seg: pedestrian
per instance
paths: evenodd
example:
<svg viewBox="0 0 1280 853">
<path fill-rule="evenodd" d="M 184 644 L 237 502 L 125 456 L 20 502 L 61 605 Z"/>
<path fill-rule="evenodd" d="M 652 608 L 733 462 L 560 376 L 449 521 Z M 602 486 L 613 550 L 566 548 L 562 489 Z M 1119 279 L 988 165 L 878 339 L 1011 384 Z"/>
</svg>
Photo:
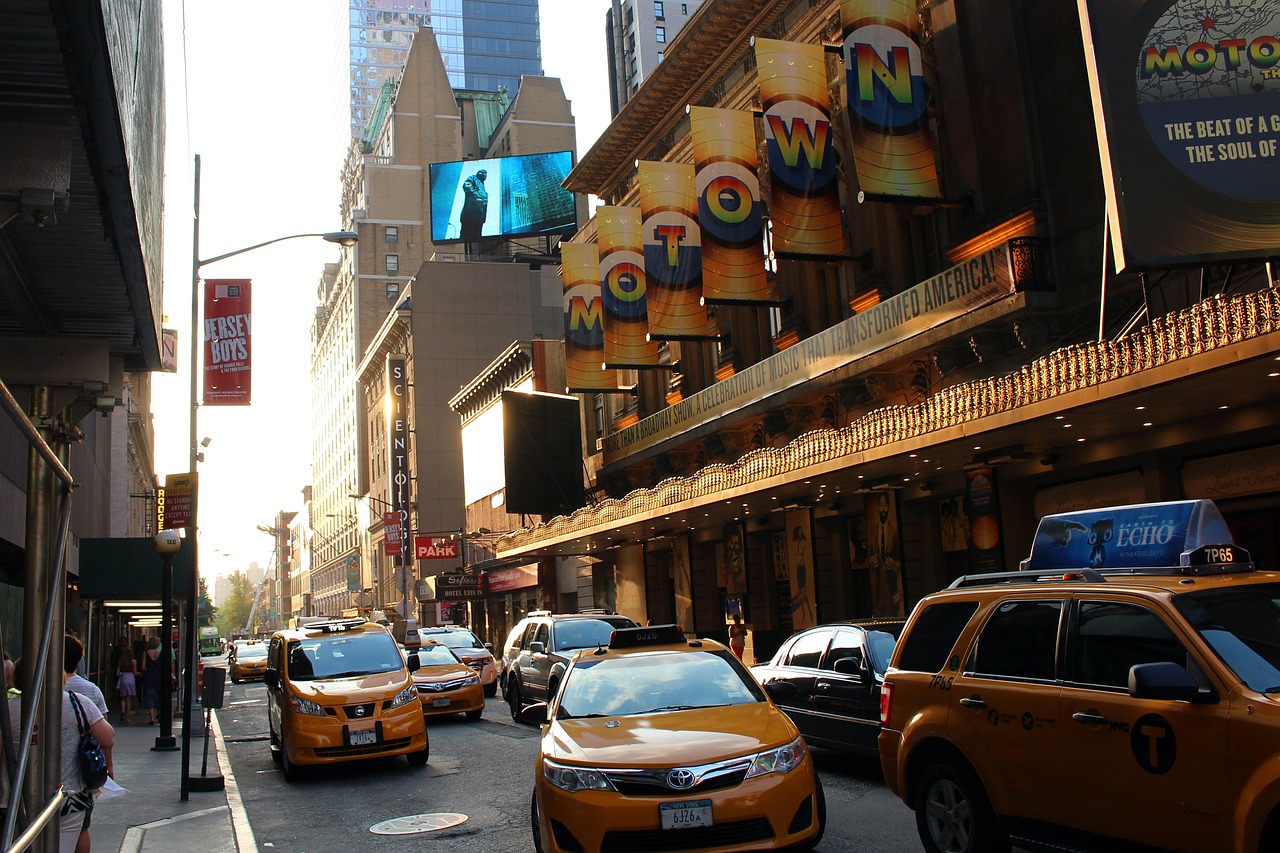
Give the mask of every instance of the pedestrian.
<svg viewBox="0 0 1280 853">
<path fill-rule="evenodd" d="M 77 705 L 90 733 L 97 739 L 108 761 L 108 774 L 114 773 L 111 764 L 111 751 L 114 745 L 114 730 L 93 702 L 80 701 L 70 689 L 62 692 L 61 749 L 60 781 L 67 796 L 60 811 L 59 853 L 90 853 L 89 827 L 94 803 L 94 791 L 86 787 L 81 772 L 79 745 L 82 734 L 77 712 Z M 77 638 L 67 635 L 64 639 L 64 680 L 74 672 L 83 657 L 83 646 Z"/>
<path fill-rule="evenodd" d="M 117 679 L 116 685 L 121 704 L 121 717 L 123 725 L 130 725 L 132 710 L 134 699 L 138 692 L 138 672 L 137 663 L 133 657 L 132 651 L 126 645 L 121 651 L 115 672 Z"/>
<path fill-rule="evenodd" d="M 11 659 L 9 654 L 6 650 L 3 654 L 3 672 L 5 680 L 5 685 L 7 689 L 15 686 L 15 664 Z"/>
<path fill-rule="evenodd" d="M 122 651 L 131 647 L 127 636 L 120 636 L 116 645 L 113 647 L 109 656 L 109 672 L 115 673 L 118 667 Z M 135 654 L 135 663 L 137 659 Z"/>
<path fill-rule="evenodd" d="M 748 629 L 742 622 L 740 614 L 734 613 L 732 617 L 732 623 L 729 628 L 729 644 L 732 651 L 741 661 L 745 652 L 745 645 Z"/>
<path fill-rule="evenodd" d="M 160 638 L 152 637 L 148 642 L 146 651 L 142 661 L 142 686 L 143 707 L 147 709 L 149 716 L 148 725 L 154 725 L 157 721 L 157 715 L 160 708 L 161 676 L 161 661 Z"/>
</svg>

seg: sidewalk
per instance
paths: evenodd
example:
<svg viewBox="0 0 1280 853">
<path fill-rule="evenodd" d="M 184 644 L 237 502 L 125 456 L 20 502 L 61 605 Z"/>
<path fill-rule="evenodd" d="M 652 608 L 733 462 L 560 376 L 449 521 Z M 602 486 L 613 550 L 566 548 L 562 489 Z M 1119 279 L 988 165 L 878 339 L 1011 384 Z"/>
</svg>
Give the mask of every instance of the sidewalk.
<svg viewBox="0 0 1280 853">
<path fill-rule="evenodd" d="M 93 811 L 91 827 L 92 853 L 183 853 L 195 849 L 254 853 L 257 847 L 224 751 L 215 712 L 210 732 L 208 775 L 222 774 L 226 785 L 223 791 L 190 791 L 187 803 L 180 800 L 182 752 L 152 752 L 160 725 L 147 725 L 145 715 L 136 716 L 132 725 L 122 726 L 114 713 L 111 720 L 117 735 L 112 757 L 116 782 L 129 791 L 126 795 L 98 801 Z M 200 777 L 205 739 L 192 732 L 190 768 L 191 777 Z M 173 733 L 180 747 L 182 740 L 182 720 L 174 719 Z"/>
</svg>

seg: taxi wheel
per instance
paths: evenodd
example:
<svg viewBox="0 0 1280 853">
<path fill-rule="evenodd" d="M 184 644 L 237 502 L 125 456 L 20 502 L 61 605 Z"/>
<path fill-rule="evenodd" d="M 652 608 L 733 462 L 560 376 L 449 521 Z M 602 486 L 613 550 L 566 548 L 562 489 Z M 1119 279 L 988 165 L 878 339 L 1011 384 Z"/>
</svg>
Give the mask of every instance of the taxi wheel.
<svg viewBox="0 0 1280 853">
<path fill-rule="evenodd" d="M 406 755 L 408 762 L 411 766 L 423 766 L 428 763 L 430 754 L 430 746 L 429 741 L 422 751 L 410 753 Z"/>
<path fill-rule="evenodd" d="M 303 772 L 302 768 L 292 761 L 287 746 L 281 750 L 281 768 L 282 774 L 286 782 L 295 782 L 302 778 Z"/>
<path fill-rule="evenodd" d="M 483 713 L 483 709 L 478 709 L 465 712 L 467 719 L 472 721 L 480 719 Z"/>
<path fill-rule="evenodd" d="M 238 684 L 240 680 L 233 671 L 230 676 L 230 679 L 233 684 Z"/>
<path fill-rule="evenodd" d="M 820 843 L 825 833 L 825 828 L 827 820 L 827 811 L 824 790 L 821 781 L 815 772 L 814 780 L 815 784 L 816 814 L 817 818 L 817 833 L 798 849 L 805 850 L 812 850 Z"/>
<path fill-rule="evenodd" d="M 271 758 L 275 761 L 280 761 L 284 751 L 283 746 L 273 727 L 269 724 L 269 745 Z"/>
<path fill-rule="evenodd" d="M 544 849 L 542 843 L 540 818 L 536 796 L 536 792 L 532 795 L 531 806 L 531 826 L 532 836 L 536 853 L 544 853 Z"/>
<path fill-rule="evenodd" d="M 498 689 L 498 684 L 496 678 L 495 681 L 483 686 L 483 692 L 485 697 L 490 698 L 494 697 L 497 693 Z"/>
<path fill-rule="evenodd" d="M 519 684 L 514 677 L 508 680 L 506 695 L 511 712 L 512 719 L 517 723 L 521 722 L 520 716 L 520 712 L 523 706 Z"/>
<path fill-rule="evenodd" d="M 925 769 L 916 795 L 915 810 L 918 833 L 924 847 L 930 853 L 1009 853 L 1010 843 L 997 828 L 994 814 L 982 785 L 974 772 L 964 765 L 943 758 Z"/>
</svg>

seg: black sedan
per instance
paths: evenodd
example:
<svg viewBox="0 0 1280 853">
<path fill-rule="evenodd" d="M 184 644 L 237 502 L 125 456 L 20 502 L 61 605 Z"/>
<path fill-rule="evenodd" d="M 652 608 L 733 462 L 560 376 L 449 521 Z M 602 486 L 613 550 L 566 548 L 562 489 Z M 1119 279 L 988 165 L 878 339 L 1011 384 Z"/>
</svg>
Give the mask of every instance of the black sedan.
<svg viewBox="0 0 1280 853">
<path fill-rule="evenodd" d="M 888 662 L 906 620 L 886 619 L 833 623 L 801 631 L 786 640 L 769 662 L 751 667 L 752 673 L 763 686 L 785 682 L 793 687 L 770 690 L 775 702 L 792 719 L 809 744 L 874 756 L 878 754 L 880 689 Z"/>
</svg>

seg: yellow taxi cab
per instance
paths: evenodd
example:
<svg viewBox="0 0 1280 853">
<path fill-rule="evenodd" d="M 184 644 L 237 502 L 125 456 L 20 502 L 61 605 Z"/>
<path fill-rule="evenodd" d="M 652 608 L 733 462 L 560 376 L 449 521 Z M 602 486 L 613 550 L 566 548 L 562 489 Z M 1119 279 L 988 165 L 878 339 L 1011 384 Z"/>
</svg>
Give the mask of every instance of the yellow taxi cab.
<svg viewBox="0 0 1280 853">
<path fill-rule="evenodd" d="M 881 692 L 880 756 L 887 786 L 915 811 L 920 840 L 931 853 L 975 853 L 1019 847 L 1062 850 L 1149 849 L 1203 853 L 1254 853 L 1280 850 L 1280 574 L 1257 571 L 1211 501 L 1177 501 L 1070 512 L 1043 518 L 1021 571 L 963 577 L 917 604 L 896 647 Z"/>
<path fill-rule="evenodd" d="M 412 675 L 420 697 L 424 716 L 457 713 L 465 713 L 468 719 L 477 720 L 482 716 L 485 704 L 485 699 L 480 675 L 460 659 L 450 646 L 428 640 L 416 648 L 421 667 Z"/>
<path fill-rule="evenodd" d="M 267 644 L 259 641 L 245 641 L 239 645 L 237 652 L 229 661 L 229 676 L 232 683 L 238 683 L 244 680 L 255 679 L 263 679 L 267 666 Z"/>
<path fill-rule="evenodd" d="M 646 849 L 744 851 L 813 848 L 822 838 L 827 817 L 822 788 L 806 743 L 796 728 L 728 648 L 712 640 L 687 640 L 677 625 L 615 629 L 608 646 L 576 652 L 550 705 L 539 702 L 523 707 L 521 720 L 543 724 L 531 809 L 534 847 L 547 853 L 610 849 Z"/>
<path fill-rule="evenodd" d="M 429 757 L 429 742 L 416 686 L 410 676 L 419 666 L 416 654 L 403 655 L 387 628 L 361 619 L 339 619 L 276 632 L 271 638 L 264 679 L 268 689 L 269 736 L 273 758 L 279 758 L 286 781 L 296 779 L 302 767 L 376 757 L 405 755 L 411 765 L 425 765 Z"/>
</svg>

